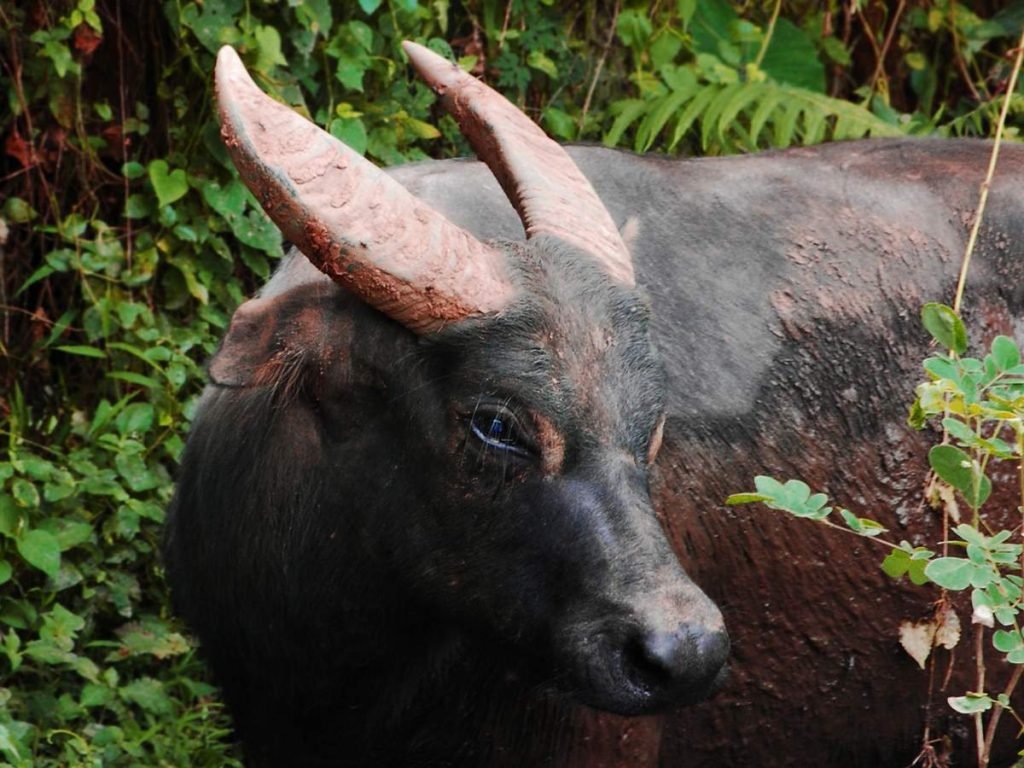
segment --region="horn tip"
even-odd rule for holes
[[[426,47],[417,43],[406,40],[401,44],[412,65],[422,79],[430,86],[439,92],[458,83],[465,75],[456,63],[449,61]]]
[[[214,82],[217,101],[223,105],[225,100],[234,100],[238,94],[258,88],[249,74],[237,51],[229,45],[224,45],[218,50],[214,70]]]
[[[231,74],[237,72],[239,68],[244,68],[240,58],[234,48],[229,45],[223,45],[219,50],[216,57],[215,72],[215,76],[219,79]]]

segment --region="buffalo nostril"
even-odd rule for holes
[[[719,668],[725,665],[729,654],[731,645],[728,634],[723,630],[705,631],[697,633],[696,648],[696,655],[712,668],[712,674],[716,674]]]
[[[631,674],[636,682],[651,690],[698,696],[708,692],[726,661],[730,646],[728,636],[724,631],[708,631],[682,625],[674,632],[655,631],[641,632],[628,641],[623,652],[627,673]]]

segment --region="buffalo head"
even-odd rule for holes
[[[229,697],[238,706],[238,678],[262,673],[279,633],[290,638],[289,656],[360,656],[350,667],[407,668],[410,653],[429,658],[433,634],[396,641],[386,636],[419,627],[409,616],[430,616],[428,624],[499,644],[545,681],[592,706],[622,714],[643,713],[706,696],[722,671],[730,647],[719,611],[683,572],[652,508],[647,482],[661,439],[664,376],[648,330],[649,304],[634,285],[631,258],[609,213],[564,151],[502,97],[419,45],[405,49],[500,182],[524,224],[526,242],[483,242],[453,224],[350,149],[259,90],[229,47],[218,56],[216,83],[224,140],[244,180],[282,231],[341,291],[309,267],[288,263],[260,296],[241,306],[210,369],[212,380],[188,445],[166,549],[175,596],[207,646]],[[222,556],[234,546],[247,554],[228,567]]]

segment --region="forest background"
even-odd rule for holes
[[[773,1],[454,0],[0,0],[0,445],[0,667],[0,766],[219,765],[238,764],[229,722],[187,631],[173,618],[158,556],[161,526],[178,460],[204,379],[204,367],[236,306],[262,283],[282,254],[281,237],[240,182],[219,141],[209,86],[215,52],[222,43],[236,46],[261,86],[381,165],[470,153],[468,147],[403,61],[401,39],[422,41],[497,87],[558,139],[683,155],[721,154],[873,136],[991,136],[1009,75],[1011,50],[1024,24],[1024,0],[959,3],[952,0]],[[1006,139],[1019,141],[1024,99],[1013,96]]]

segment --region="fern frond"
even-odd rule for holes
[[[812,144],[829,139],[833,140],[904,135],[905,131],[898,126],[883,120],[864,107],[801,88],[770,81],[757,82],[695,83],[647,98],[619,102],[616,119],[605,138],[605,144],[617,144],[631,126],[636,125],[632,146],[636,151],[643,152],[659,145],[671,153],[688,136],[705,151],[735,151],[740,148],[754,150],[768,146],[779,148],[797,143]]]

